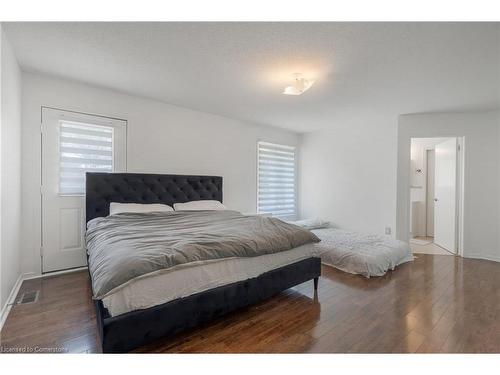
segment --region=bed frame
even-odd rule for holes
[[[311,257],[265,273],[257,277],[219,287],[149,308],[130,312],[112,318],[100,300],[95,300],[97,323],[102,345],[103,352],[126,352],[161,338],[166,337],[196,326],[237,309],[245,307],[270,297],[284,290],[314,278],[314,286],[316,290],[321,272],[320,258]],[[214,176],[165,175],[153,174],[110,173],[86,173],[86,222],[94,218],[109,215],[109,202],[136,203],[161,203],[170,205],[195,200],[217,200],[222,202],[222,177]]]

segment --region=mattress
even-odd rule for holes
[[[148,308],[221,286],[256,277],[264,273],[310,257],[319,257],[317,248],[317,244],[306,244],[293,249],[277,253],[245,258],[229,258],[190,263],[169,269],[157,271],[134,279],[109,294],[102,299],[103,304],[111,316],[117,316],[131,311]]]
[[[92,280],[93,295],[100,300],[126,283],[140,276],[196,262],[239,257],[252,257],[284,251],[309,243],[319,242],[318,238],[308,230],[289,224],[278,219],[258,216],[246,216],[236,211],[226,210],[216,211],[180,211],[170,212],[124,213],[93,219],[87,223],[86,242],[89,270]]]
[[[314,244],[321,258],[323,264],[329,265],[346,272],[356,274],[360,274],[367,277],[376,276],[383,276],[388,270],[392,270],[397,266],[403,263],[413,260],[411,249],[408,243],[390,238],[390,237],[355,232],[334,228],[326,228],[311,230],[321,239],[321,243]]]

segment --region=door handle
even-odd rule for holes
[[[436,198],[434,198],[434,201],[437,202],[439,200]]]

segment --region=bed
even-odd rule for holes
[[[409,244],[405,242],[393,239],[387,236],[382,236],[371,234],[367,234],[340,229],[327,227],[328,228],[312,229],[312,231],[321,239],[320,243],[315,244],[321,257],[322,263],[336,268],[349,273],[362,275],[366,277],[377,276],[382,276],[389,270],[394,270],[397,265],[414,260]]]
[[[250,217],[231,211],[216,213],[193,212],[189,213],[122,214],[108,216],[110,203],[172,204],[201,200],[214,200],[222,202],[222,177],[118,173],[86,173],[86,212],[89,270],[96,309],[97,321],[103,352],[125,352],[163,337],[167,337],[238,309],[270,297],[284,290],[312,279],[316,289],[321,271],[321,262],[314,244],[306,241],[307,234],[298,232],[289,238],[289,248],[285,251],[268,249],[239,246],[216,249],[221,258],[213,259],[204,259],[205,254],[210,253],[210,241],[202,241],[194,248],[198,251],[179,262],[180,257],[163,254],[148,263],[140,263],[131,252],[125,252],[116,244],[128,242],[110,241],[117,236],[162,241],[163,235],[172,240],[174,232],[186,240],[186,229],[181,223],[196,223],[197,229],[210,224],[223,233],[225,224],[232,223],[241,232],[251,225],[275,225],[284,233],[290,228],[283,227],[279,220],[261,217]],[[171,263],[168,269],[149,267],[159,259],[163,260]],[[127,278],[120,279],[123,273],[111,273],[125,264],[128,268]],[[103,236],[103,228],[116,228],[112,235]],[[265,251],[242,257],[238,252]],[[139,235],[140,230],[146,230],[151,236]],[[191,233],[198,235],[201,231],[191,229]],[[233,257],[223,252],[234,251]]]

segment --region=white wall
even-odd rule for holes
[[[500,153],[500,120],[498,111],[485,111],[482,112],[421,114],[400,116],[398,132],[398,180],[397,190],[398,194],[397,207],[397,237],[406,240],[409,235],[408,215],[410,202],[409,195],[410,169],[410,138],[415,137],[464,137],[464,225],[463,240],[464,256],[489,259],[500,261],[500,243],[498,234],[500,214],[500,179],[499,175]]]
[[[302,135],[300,169],[301,217],[325,217],[342,228],[382,234],[386,225],[396,228],[397,237],[404,240],[409,239],[409,226],[410,138],[415,137],[465,137],[464,214],[465,218],[463,239],[464,247],[464,256],[500,260],[500,151],[499,111],[462,113],[443,113],[400,116],[399,125],[397,119],[384,118],[341,124],[332,124],[331,129]]]
[[[396,194],[396,140],[397,118],[379,118],[368,122],[360,120],[342,124],[332,124],[330,129],[302,135],[300,165],[300,182],[301,214],[302,218],[319,217],[328,219],[338,226],[349,229],[373,233],[383,234],[387,225],[394,230],[395,224]]]
[[[0,143],[1,177],[0,190],[1,194],[0,243],[0,272],[1,294],[0,298],[3,318],[5,317],[6,303],[21,274],[20,232],[21,216],[21,73],[11,46],[0,26],[1,48],[1,128]]]
[[[293,145],[298,144],[298,134],[274,128],[255,125],[211,114],[191,110],[151,100],[131,96],[100,88],[30,73],[23,73],[23,209],[23,233],[28,234],[23,242],[23,272],[40,273],[40,257],[39,253],[40,239],[40,107],[46,106],[120,118],[128,120],[128,172],[135,172],[219,175],[224,176],[224,202],[228,207],[247,212],[256,210],[256,143],[258,139]]]

